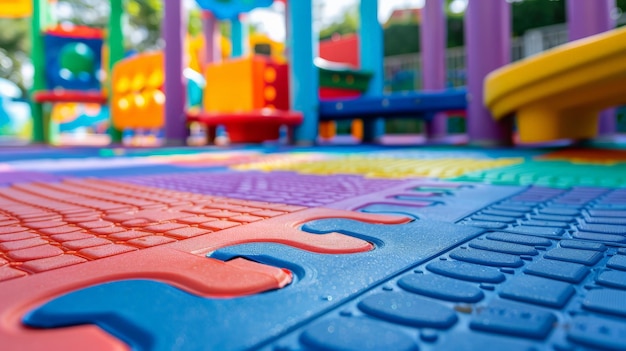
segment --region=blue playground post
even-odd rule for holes
[[[232,52],[231,57],[235,58],[244,56],[246,49],[246,25],[242,19],[243,13],[238,16],[234,17],[231,21],[231,36]]]
[[[304,118],[302,124],[295,129],[295,141],[299,144],[313,144],[317,137],[319,97],[318,99],[319,81],[318,71],[313,62],[316,52],[317,40],[313,29],[312,0],[298,0],[289,2],[287,18],[290,18],[288,29],[288,44],[290,56],[289,61],[289,69],[291,109],[302,112]]]
[[[383,47],[383,33],[382,28],[378,19],[378,0],[360,0],[359,48],[361,69],[365,71],[369,71],[373,74],[366,96],[382,96],[384,85],[383,56],[384,52]],[[384,120],[380,119],[364,121],[364,127],[363,142],[372,142],[381,137],[384,133]]]

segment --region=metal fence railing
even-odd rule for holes
[[[386,57],[384,61],[385,91],[389,92],[395,91],[418,90],[422,89],[421,56],[418,52],[417,54],[408,54]],[[514,37],[511,42],[511,58],[513,62],[563,44],[568,41],[567,28],[565,24],[560,24],[528,31],[523,37]],[[446,55],[447,87],[457,87],[466,85],[465,52],[465,47],[447,48]]]

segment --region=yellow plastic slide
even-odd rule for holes
[[[617,29],[566,44],[546,52],[503,67],[489,74],[485,81],[484,101],[496,120],[516,114],[520,141],[525,142],[541,142],[567,138],[576,139],[593,138],[597,133],[597,129],[599,112],[606,108],[626,104],[626,29]]]

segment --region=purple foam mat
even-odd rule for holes
[[[5,186],[9,185],[13,183],[34,182],[39,181],[57,181],[61,179],[60,177],[55,175],[41,172],[25,171],[7,171],[3,172],[0,172],[0,186]]]
[[[118,180],[143,185],[170,189],[174,190],[250,200],[273,202],[312,207],[325,205],[353,197],[374,192],[404,183],[402,180],[370,179],[354,175],[332,175],[328,176],[310,175],[305,175],[289,172],[274,172],[270,173],[256,172],[200,172],[198,173],[155,175],[117,178]]]

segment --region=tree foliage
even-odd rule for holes
[[[0,19],[0,77],[9,79],[17,84],[24,92],[27,88],[23,71],[24,65],[30,61],[30,18],[24,19]],[[163,0],[125,0],[127,19],[124,32],[126,40],[126,49],[140,51],[158,48],[160,44],[160,27],[162,16]],[[59,0],[55,8],[51,9],[54,17],[61,23],[71,23],[77,25],[84,25],[97,28],[107,28],[110,9],[108,1],[96,0]],[[199,15],[195,13],[195,18],[199,19]]]
[[[30,44],[29,37],[29,19],[0,19],[0,77],[8,79],[16,83],[25,92],[25,83],[22,71],[25,62],[29,61]]]
[[[125,8],[126,20],[124,31],[126,41],[124,46],[130,50],[144,51],[158,48],[161,46],[160,41],[160,31],[162,16],[163,0],[125,0]],[[57,8],[62,9],[57,16],[60,22],[67,22],[78,25],[82,25],[99,28],[106,28],[108,24],[108,19],[110,11],[109,2],[100,0],[59,0]]]
[[[320,30],[320,35],[319,33],[320,40],[326,40],[337,34],[342,35],[356,33],[359,25],[359,8],[355,5],[347,8],[344,12],[339,18]]]
[[[566,17],[565,0],[525,0],[523,1],[516,1],[511,4],[512,20],[512,36],[522,36],[527,30],[566,22]]]
[[[411,23],[406,23],[404,24],[393,24],[384,29],[384,56],[389,56],[405,54],[419,52],[420,44],[420,29],[419,25]]]
[[[462,16],[455,15],[457,16],[447,16],[447,47],[457,47],[464,46],[464,21]]]
[[[566,6],[568,1],[564,0],[517,0],[512,3],[512,34],[515,36],[520,36],[530,29],[547,26],[555,24],[566,23],[567,19]],[[626,0],[616,0],[616,6],[618,13],[626,10]]]
[[[411,23],[398,23],[391,25],[384,30],[384,55],[389,56],[420,52],[420,28],[419,24]],[[464,45],[463,26],[463,18],[458,16],[447,17],[447,47],[458,47]]]

